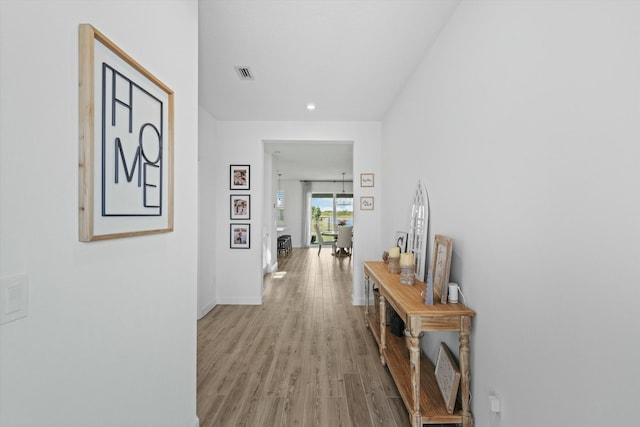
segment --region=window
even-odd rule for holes
[[[278,191],[276,197],[277,224],[282,226],[285,222],[284,208],[285,206],[285,195],[283,191]]]
[[[336,219],[336,225],[339,226],[345,225],[346,226],[353,226],[353,194],[342,193],[340,194],[336,194],[336,207],[335,211]]]
[[[344,225],[348,226],[353,225],[353,194],[349,193],[312,193],[311,200],[311,230],[315,229],[315,223],[319,226],[320,231],[336,231],[337,227]],[[316,234],[312,231],[311,243],[316,243]]]

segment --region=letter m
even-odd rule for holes
[[[136,168],[138,168],[138,187],[142,186],[141,185],[141,169],[138,165],[141,155],[140,146],[137,147],[130,173],[127,166],[127,162],[124,154],[121,141],[118,136],[115,141],[115,177],[114,177],[116,185],[119,181],[119,160],[121,160],[124,168],[124,172],[127,180],[127,182],[131,182],[133,178]]]

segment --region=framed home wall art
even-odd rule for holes
[[[230,165],[230,190],[250,190],[250,165]]]
[[[85,242],[173,231],[173,91],[91,25],[81,23],[79,30],[79,239]]]

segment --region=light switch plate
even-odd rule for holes
[[[27,274],[19,274],[0,278],[0,326],[21,318],[27,317],[28,313],[28,278]]]

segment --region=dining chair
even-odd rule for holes
[[[318,224],[314,224],[314,226],[316,234],[316,240],[317,242],[319,247],[318,252],[318,257],[319,255],[323,245],[328,247],[329,246],[333,246],[334,241],[333,240],[329,241],[328,240],[324,240],[320,230]]]
[[[338,255],[339,253],[343,253],[351,257],[352,247],[352,240],[353,226],[339,226],[337,239],[334,244],[336,249],[335,253]]]

